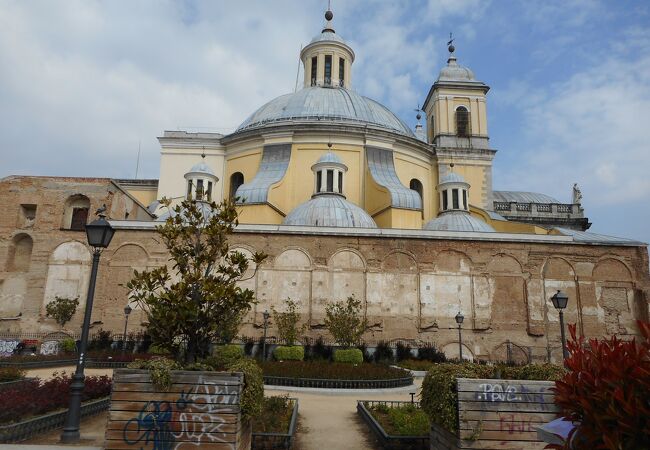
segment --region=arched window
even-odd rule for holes
[[[409,188],[417,192],[421,199],[423,205],[423,186],[421,182],[417,179],[411,179],[409,184]]]
[[[19,234],[13,238],[9,251],[7,269],[10,272],[28,272],[30,267],[33,244],[32,238],[26,234]]]
[[[244,184],[244,175],[240,172],[236,172],[231,175],[230,180],[230,190],[229,197],[231,201],[235,198],[237,190],[240,186]]]
[[[470,127],[470,113],[467,108],[463,106],[456,107],[456,132],[457,136],[462,137],[469,137],[471,132]]]
[[[64,229],[79,231],[83,231],[87,222],[90,208],[90,201],[86,196],[78,194],[71,196],[66,200],[65,205],[62,227]]]

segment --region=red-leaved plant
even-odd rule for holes
[[[637,321],[642,337],[638,340],[623,341],[614,336],[603,340],[591,339],[586,343],[584,337],[577,338],[575,325],[569,325],[571,339],[567,344],[570,356],[564,361],[568,372],[555,386],[555,402],[560,408],[565,418],[579,423],[578,427],[573,430],[565,446],[550,446],[546,448],[588,450],[610,449],[615,450],[631,450],[650,449],[650,323]],[[571,440],[575,433],[575,439]]]

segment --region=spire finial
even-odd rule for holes
[[[454,40],[452,32],[450,32],[449,35],[449,40],[447,44],[448,46],[448,50],[450,54],[453,54],[455,50],[455,46],[453,44]]]
[[[322,32],[324,32],[328,31],[333,33],[335,32],[331,23],[331,22],[333,18],[333,13],[331,9],[331,0],[328,0],[328,8],[326,12],[325,13],[325,18],[327,22]]]
[[[202,160],[204,160],[206,156],[205,151],[205,147],[202,147],[202,152],[201,156]]]
[[[416,109],[413,111],[417,112],[416,117],[417,120],[419,124],[419,120],[420,121],[422,117],[421,113],[422,111],[419,104],[418,104]]]

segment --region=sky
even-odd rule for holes
[[[650,241],[650,1],[599,0],[333,0],[334,27],[358,55],[353,67],[353,89],[386,105],[412,127],[416,122],[414,109],[421,105],[447,58],[446,42],[453,31],[458,61],[491,87],[488,97],[488,121],[491,146],[497,150],[493,177],[494,189],[542,192],[569,203],[574,182],[583,190],[583,206],[593,225],[590,231]],[[0,177],[15,174],[131,178],[136,175],[137,155],[141,151],[138,178],[158,178],[159,146],[156,138],[165,130],[231,132],[262,104],[295,88],[299,52],[323,27],[327,0],[109,0],[0,0]]]

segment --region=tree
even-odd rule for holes
[[[305,325],[299,326],[300,315],[297,311],[297,303],[289,298],[285,301],[286,307],[286,312],[278,312],[276,309],[272,307],[273,316],[278,332],[280,338],[285,341],[286,345],[291,346],[294,344],[297,339],[299,334],[305,329]]]
[[[170,351],[178,362],[188,364],[209,356],[210,344],[218,339],[235,334],[243,317],[250,309],[255,300],[253,291],[239,287],[238,282],[244,280],[251,261],[258,265],[266,258],[265,254],[257,253],[250,258],[238,251],[230,251],[228,238],[238,223],[236,205],[229,200],[221,203],[186,200],[174,207],[164,224],[157,227],[157,232],[168,251],[171,269],[165,266],[141,272],[135,271],[133,279],[127,284],[131,300],[141,305],[148,318],[148,331],[155,346]],[[163,199],[164,204],[169,208],[170,201]]]
[[[353,296],[349,296],[346,301],[339,301],[326,305],[326,314],[325,325],[337,343],[344,347],[349,347],[358,344],[367,327],[367,321],[362,314],[362,303]]]
[[[55,296],[55,300],[46,305],[46,316],[53,318],[62,329],[66,323],[70,321],[76,310],[79,304],[78,297],[73,299]]]

